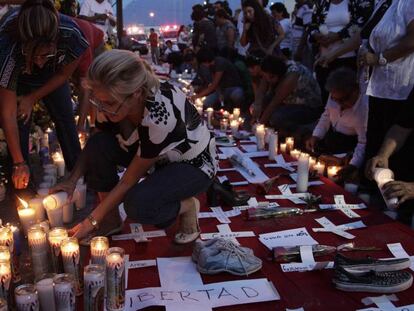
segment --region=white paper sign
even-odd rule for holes
[[[128,288],[129,270],[132,269],[143,268],[147,267],[156,266],[156,260],[145,260],[133,261],[129,261],[129,255],[127,255],[126,266],[127,267],[125,275],[126,287],[127,288]]]
[[[414,256],[410,256],[405,250],[402,246],[401,243],[393,243],[391,244],[387,244],[387,246],[394,257],[399,258],[409,258],[411,263],[410,268],[413,272],[414,270]]]
[[[308,183],[308,187],[315,186],[325,185],[324,184],[321,180],[317,180],[315,181],[309,181]],[[294,173],[290,174],[291,179],[295,181],[296,183],[297,181],[298,175],[297,173]],[[289,187],[296,187],[296,184],[292,184],[294,185],[289,185]]]
[[[244,304],[279,300],[280,296],[271,284],[267,279],[255,279],[251,280],[244,280],[218,283],[180,288],[173,286],[170,288],[149,288],[126,291],[126,311],[133,311],[142,309],[151,306],[163,306],[167,305],[176,307],[175,310],[183,310],[183,306],[187,306],[193,310],[199,310],[206,307],[214,308],[224,306],[239,305]]]
[[[211,207],[209,208],[213,211],[211,212],[200,212],[198,216],[198,218],[213,218],[211,217],[217,218],[217,220],[221,223],[225,224],[227,223],[231,223],[231,220],[228,218],[231,217],[237,216],[241,214],[239,210],[237,210],[223,211],[221,207]]]
[[[304,308],[302,308],[290,309],[286,308],[286,311],[305,311]]]
[[[302,261],[301,263],[293,263],[281,264],[281,268],[283,272],[302,272],[316,270],[329,269],[333,268],[334,264],[333,262],[316,262],[313,255],[313,249],[311,245],[304,245],[300,247],[300,254]]]
[[[148,288],[126,291],[126,302],[125,311],[132,311],[139,310],[149,306],[165,306],[167,311],[210,311],[216,307],[267,301],[279,300],[280,296],[274,287],[272,283],[265,279],[247,280],[209,284],[203,284],[201,277],[190,257],[178,257],[174,258],[158,258],[157,263],[159,272],[161,288]]]
[[[243,150],[247,153],[259,151],[257,149],[257,145],[255,144],[249,144],[247,145],[240,145]]]
[[[140,232],[139,229],[140,224],[131,224],[131,228],[135,228],[132,230],[137,230],[137,232],[132,232],[134,233],[116,235],[112,236],[112,240],[126,240],[133,239],[138,242],[140,242],[147,241],[143,239],[145,238],[149,238],[162,237],[166,236],[166,232],[163,230],[149,231],[145,232],[145,231]]]
[[[283,199],[290,200],[292,203],[297,204],[306,204],[306,202],[302,200],[311,194],[307,193],[292,193],[289,186],[287,185],[282,185],[278,186],[278,188],[281,193],[280,195],[265,195],[265,198],[271,200]]]
[[[367,226],[361,221],[345,224],[337,226],[330,221],[325,217],[321,218],[315,219],[319,224],[323,226],[323,228],[313,228],[312,230],[315,232],[331,232],[347,239],[353,239],[356,237],[355,236],[345,231],[349,230],[363,228]]]
[[[285,247],[303,245],[315,245],[319,243],[310,235],[305,227],[302,228],[300,228],[287,230],[262,234],[259,235],[259,240],[270,250],[276,247]]]
[[[220,225],[217,225],[218,231],[220,232],[214,233],[202,233],[200,236],[202,240],[208,240],[216,238],[221,238],[228,239],[232,241],[237,245],[239,245],[239,243],[236,238],[245,237],[254,237],[255,233],[252,231],[250,231],[232,232],[231,229],[228,224],[224,224]]]

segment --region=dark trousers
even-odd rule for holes
[[[155,225],[163,228],[168,226],[174,222],[180,209],[180,202],[183,200],[207,191],[211,183],[211,179],[203,172],[199,169],[189,164],[181,162],[176,163],[172,163],[156,168],[154,172],[148,176],[142,181],[133,186],[128,192],[124,201],[124,207],[129,217],[141,223]],[[88,142],[81,156],[86,158],[87,168],[86,181],[89,187],[97,191],[104,192],[110,191],[118,182],[117,165],[121,165],[127,167],[132,160],[136,153],[137,145],[131,146],[128,152],[119,147],[117,140],[113,134],[101,132],[94,135]]]
[[[353,151],[358,142],[358,139],[356,135],[346,135],[335,131],[331,128],[326,134],[324,138],[318,145],[318,151],[322,153],[332,154],[341,153],[348,153]]]
[[[330,73],[335,70],[339,68],[344,67],[349,68],[355,71],[357,70],[357,62],[356,57],[351,57],[347,58],[338,58],[328,65],[328,67],[316,66],[315,69],[316,77],[321,90],[322,100],[324,104],[326,103],[329,95],[329,93],[325,88],[326,83]]]
[[[57,137],[61,148],[67,169],[71,171],[76,162],[78,156],[81,150],[75,123],[71,97],[71,92],[69,83],[65,83],[49,94],[42,99],[53,122],[56,128]],[[20,142],[23,155],[26,160],[28,160],[29,146],[29,137],[31,125],[31,122],[24,123],[20,121],[18,122],[19,130]],[[18,96],[24,95],[28,94],[41,85],[37,80],[35,84],[28,81],[23,83],[19,83],[17,92]]]
[[[395,124],[395,120],[404,104],[414,104],[403,100],[394,100],[378,98],[369,96],[369,112],[367,133],[366,160],[370,159],[377,154],[389,129]],[[394,172],[396,180],[411,182],[414,182],[414,164],[412,160],[414,153],[414,136],[412,133],[405,143],[403,147],[390,158],[389,165],[390,169]],[[410,224],[413,211],[413,201],[409,201],[398,207],[398,218],[402,223]]]

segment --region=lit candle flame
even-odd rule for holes
[[[17,197],[23,206],[24,208],[28,208],[29,207],[27,202],[22,199],[19,197]]]

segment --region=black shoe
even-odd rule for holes
[[[208,190],[207,194],[208,200],[208,204],[211,206],[218,206],[217,201],[217,196],[219,196],[222,201],[227,205],[232,206],[239,206],[246,205],[250,197],[248,194],[244,194],[235,191],[229,181],[226,181],[222,183],[215,179],[212,184]]]
[[[340,267],[344,268],[347,272],[356,274],[361,273],[359,274],[369,271],[383,272],[388,271],[399,271],[410,267],[410,258],[399,258],[387,260],[380,260],[369,257],[364,259],[352,259],[344,256],[338,253],[335,257],[334,263],[335,267]]]
[[[361,292],[380,293],[384,294],[389,293],[394,293],[403,291],[411,287],[413,281],[413,277],[409,272],[403,271],[379,272],[371,271],[356,275],[348,272],[340,266],[336,268],[333,282],[338,289],[351,292]]]

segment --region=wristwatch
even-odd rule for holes
[[[90,214],[87,218],[91,224],[94,228],[96,230],[100,229],[99,228],[99,226],[97,220],[91,215]]]
[[[387,59],[382,55],[384,54],[380,53],[378,61],[378,63],[380,66],[384,66],[387,65]]]

